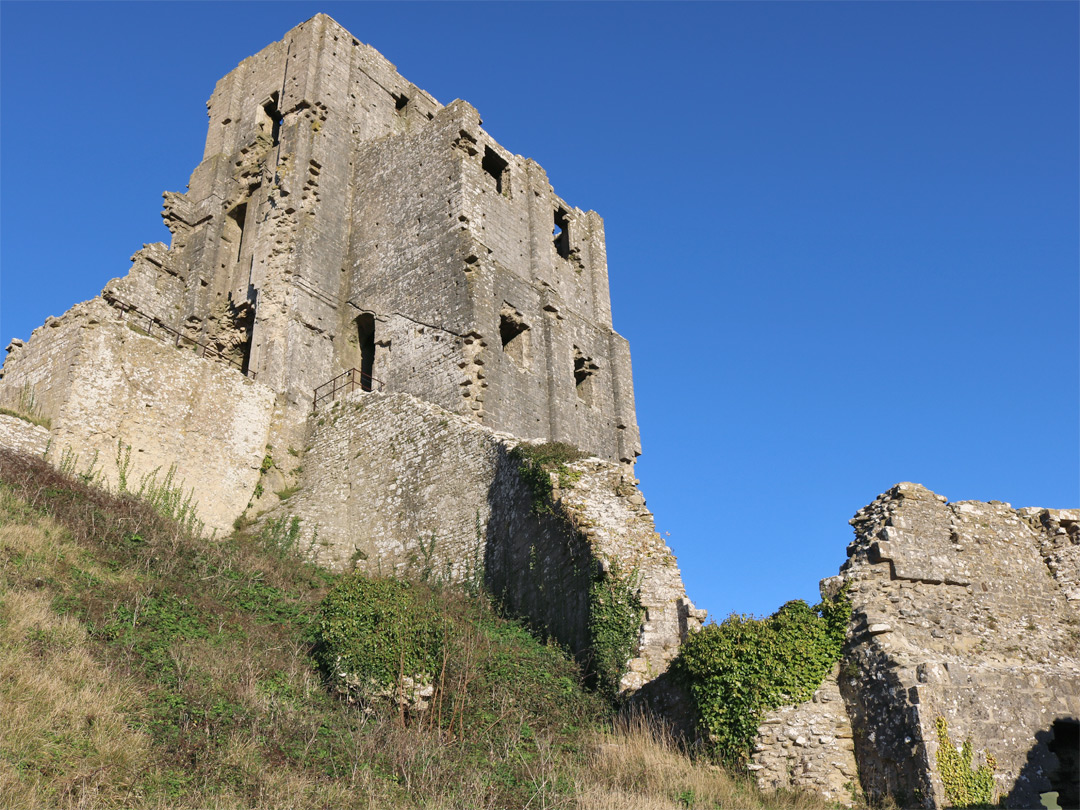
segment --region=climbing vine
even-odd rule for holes
[[[638,574],[636,570],[624,573],[614,562],[606,572],[596,565],[589,593],[589,626],[592,667],[599,690],[614,699],[618,694],[620,682],[627,662],[634,653],[644,615],[644,609],[638,595]]]
[[[552,514],[552,490],[551,473],[555,473],[560,487],[566,488],[580,479],[582,473],[569,468],[569,464],[587,455],[571,445],[561,442],[546,442],[538,444],[519,444],[510,451],[510,457],[517,462],[519,475],[529,487],[532,494],[532,510],[534,514]]]
[[[824,600],[813,608],[801,600],[789,601],[770,617],[762,618],[733,614],[720,624],[711,624],[689,637],[672,666],[673,673],[689,691],[696,709],[701,734],[718,757],[732,763],[745,762],[765,713],[777,707],[808,701],[840,657],[852,605],[845,591],[832,600]]]
[[[952,808],[988,808],[994,805],[994,771],[996,767],[996,758],[988,752],[984,752],[986,764],[972,770],[973,751],[970,739],[966,739],[959,750],[950,738],[947,721],[941,716],[935,721],[939,744],[936,759],[944,787],[946,799]]]

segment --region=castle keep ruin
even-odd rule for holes
[[[603,225],[597,213],[578,210],[555,194],[541,166],[505,150],[483,130],[478,112],[462,100],[445,107],[399,75],[391,64],[329,18],[319,14],[243,63],[219,81],[208,104],[209,124],[203,160],[192,174],[187,193],[166,193],[164,218],[173,234],[172,246],[150,245],[136,255],[131,273],[105,287],[105,300],[132,305],[225,354],[248,374],[299,407],[309,407],[314,389],[355,367],[363,387],[408,393],[502,432],[568,442],[607,460],[630,462],[640,453],[627,342],[612,329]]]
[[[676,559],[657,533],[632,471],[639,449],[628,344],[612,327],[603,222],[558,197],[537,163],[506,151],[483,130],[477,111],[461,100],[442,106],[330,18],[319,14],[242,63],[218,83],[210,100],[206,148],[185,193],[166,192],[163,216],[173,239],[138,250],[127,275],[10,346],[0,377],[0,406],[25,418],[0,413],[0,445],[35,453],[112,485],[168,475],[191,492],[210,531],[227,532],[238,518],[295,526],[301,547],[323,565],[378,574],[424,574],[452,582],[483,582],[506,606],[589,662],[593,651],[590,592],[598,582],[627,588],[643,611],[618,683],[623,694],[657,683],[682,642],[705,618],[686,597]],[[996,758],[995,788],[1008,807],[1034,807],[1043,793],[1057,789],[1066,805],[1080,711],[1080,511],[1013,509],[1006,504],[950,503],[918,485],[901,483],[857,514],[847,564],[823,589],[849,584],[854,612],[844,659],[809,702],[768,714],[749,767],[763,787],[805,786],[843,803],[857,789],[929,808],[947,805],[937,723]],[[535,440],[567,442],[588,454],[553,478],[549,511],[538,510],[513,448]]]
[[[444,106],[402,77],[388,61],[325,15],[316,15],[221,78],[210,99],[206,149],[185,193],[166,192],[163,216],[173,239],[142,247],[127,275],[109,282],[99,298],[79,305],[9,347],[0,382],[0,405],[47,420],[48,431],[0,416],[0,435],[7,443],[79,462],[116,486],[123,465],[129,480],[173,470],[173,480],[191,489],[209,528],[224,532],[241,516],[299,522],[302,544],[323,564],[387,574],[422,570],[455,582],[480,575],[506,606],[589,658],[589,592],[592,578],[620,570],[643,604],[643,623],[625,668],[624,688],[635,688],[664,670],[687,632],[704,618],[687,600],[673,555],[658,536],[632,473],[639,449],[628,344],[612,327],[603,222],[556,196],[541,166],[507,151],[483,130],[478,112],[463,100]],[[567,442],[592,457],[574,467],[577,486],[559,492],[555,515],[537,515],[508,451],[522,440]]]

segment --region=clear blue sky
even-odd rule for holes
[[[852,513],[899,480],[915,480],[948,497],[1056,507],[1078,506],[1078,241],[1078,4],[1033,2],[580,4],[4,3],[0,4],[0,272],[0,341],[27,335],[46,318],[98,293],[143,243],[169,239],[159,217],[162,190],[183,190],[203,151],[207,101],[219,76],[317,11],[327,12],[444,104],[460,96],[479,108],[487,129],[503,146],[543,164],[560,196],[605,217],[615,326],[631,343],[644,454],[637,468],[650,506],[678,556],[690,596],[719,619],[731,611],[767,614],[789,598],[815,599],[817,579],[834,574],[844,559]]]

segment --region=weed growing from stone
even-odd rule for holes
[[[517,462],[519,474],[532,491],[532,511],[536,514],[553,514],[551,473],[555,474],[561,488],[572,486],[581,476],[580,472],[570,469],[568,465],[587,456],[586,454],[571,445],[561,442],[547,442],[538,444],[519,444],[510,451],[510,457]]]

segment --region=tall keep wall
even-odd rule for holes
[[[315,16],[240,65],[219,82],[208,105],[210,121],[204,156],[184,194],[166,193],[164,217],[173,234],[171,246],[151,245],[136,254],[130,274],[109,284],[104,293],[226,353],[295,407],[306,407],[317,387],[350,368],[367,369],[390,390],[411,393],[493,428],[524,436],[567,441],[609,460],[632,462],[640,452],[627,341],[612,330],[603,221],[558,199],[539,165],[503,150],[482,128],[477,110],[458,100],[446,108],[399,76],[391,64],[324,14]]]

